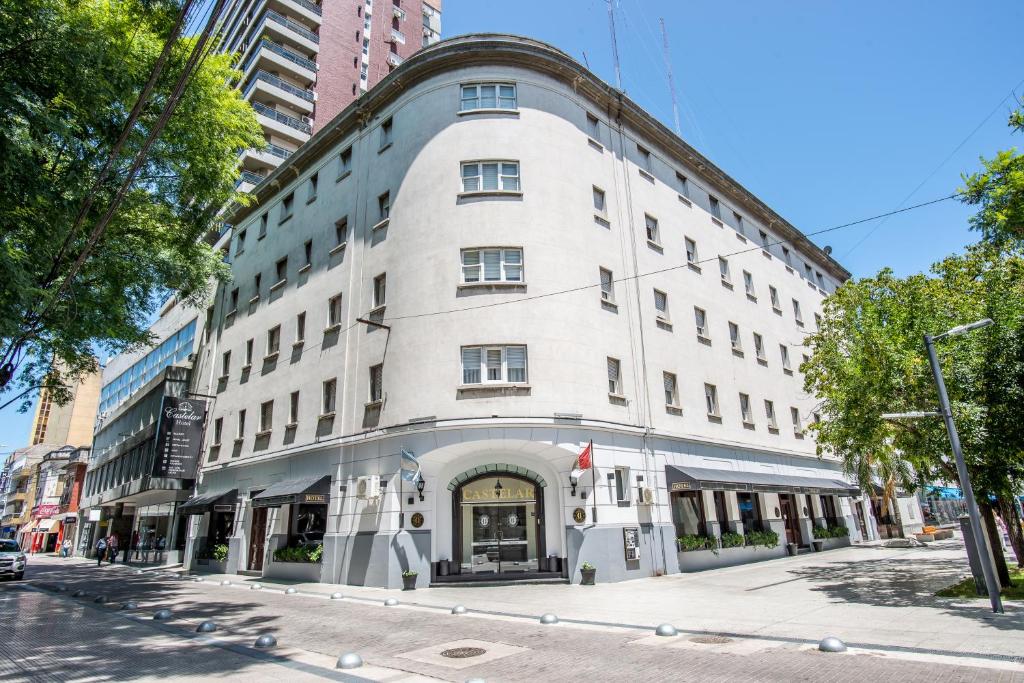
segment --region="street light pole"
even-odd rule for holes
[[[993,612],[1000,613],[1004,611],[1002,606],[998,583],[988,550],[987,537],[983,535],[982,524],[964,459],[957,431],[954,422],[944,380],[934,347],[934,338],[926,333],[924,340],[938,393],[940,411],[946,426],[954,455],[961,488],[967,504],[971,527],[977,552],[982,568]]]

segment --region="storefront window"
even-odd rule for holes
[[[722,531],[728,531],[728,517],[725,494],[725,491],[714,491],[714,498],[716,517]]]
[[[737,500],[742,524],[745,533],[751,531],[758,530],[762,530],[762,522],[760,512],[760,507],[759,494],[755,493],[737,493]]]
[[[706,535],[704,510],[700,492],[694,491],[678,492],[673,495],[673,512],[677,536],[692,535]]]
[[[327,506],[323,504],[301,504],[293,506],[293,513],[289,531],[288,546],[292,547],[322,544],[326,529],[326,522]]]

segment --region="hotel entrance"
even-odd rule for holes
[[[461,575],[478,575],[482,577],[513,577],[539,572],[538,558],[544,557],[543,497],[539,488],[534,482],[509,474],[482,476],[463,483],[454,493],[454,557],[458,558]]]

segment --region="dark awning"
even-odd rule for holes
[[[229,506],[233,509],[237,501],[237,487],[236,489],[211,491],[193,496],[178,506],[178,513],[188,515],[201,514],[215,510],[217,506]]]
[[[673,466],[669,464],[666,468],[667,485],[670,492],[694,490],[724,490],[770,492],[803,493],[849,496],[859,494],[859,488],[843,480],[785,475],[757,472],[712,469],[708,468]]]
[[[327,504],[329,495],[330,475],[319,477],[311,477],[282,481],[270,486],[255,496],[252,501],[253,508],[268,507],[277,507],[287,504],[305,503],[312,504]]]

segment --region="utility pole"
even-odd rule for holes
[[[674,81],[672,66],[669,53],[669,46],[664,19],[659,17],[660,26],[663,40],[663,56],[667,72],[676,134],[681,137],[681,131],[676,91]]]

